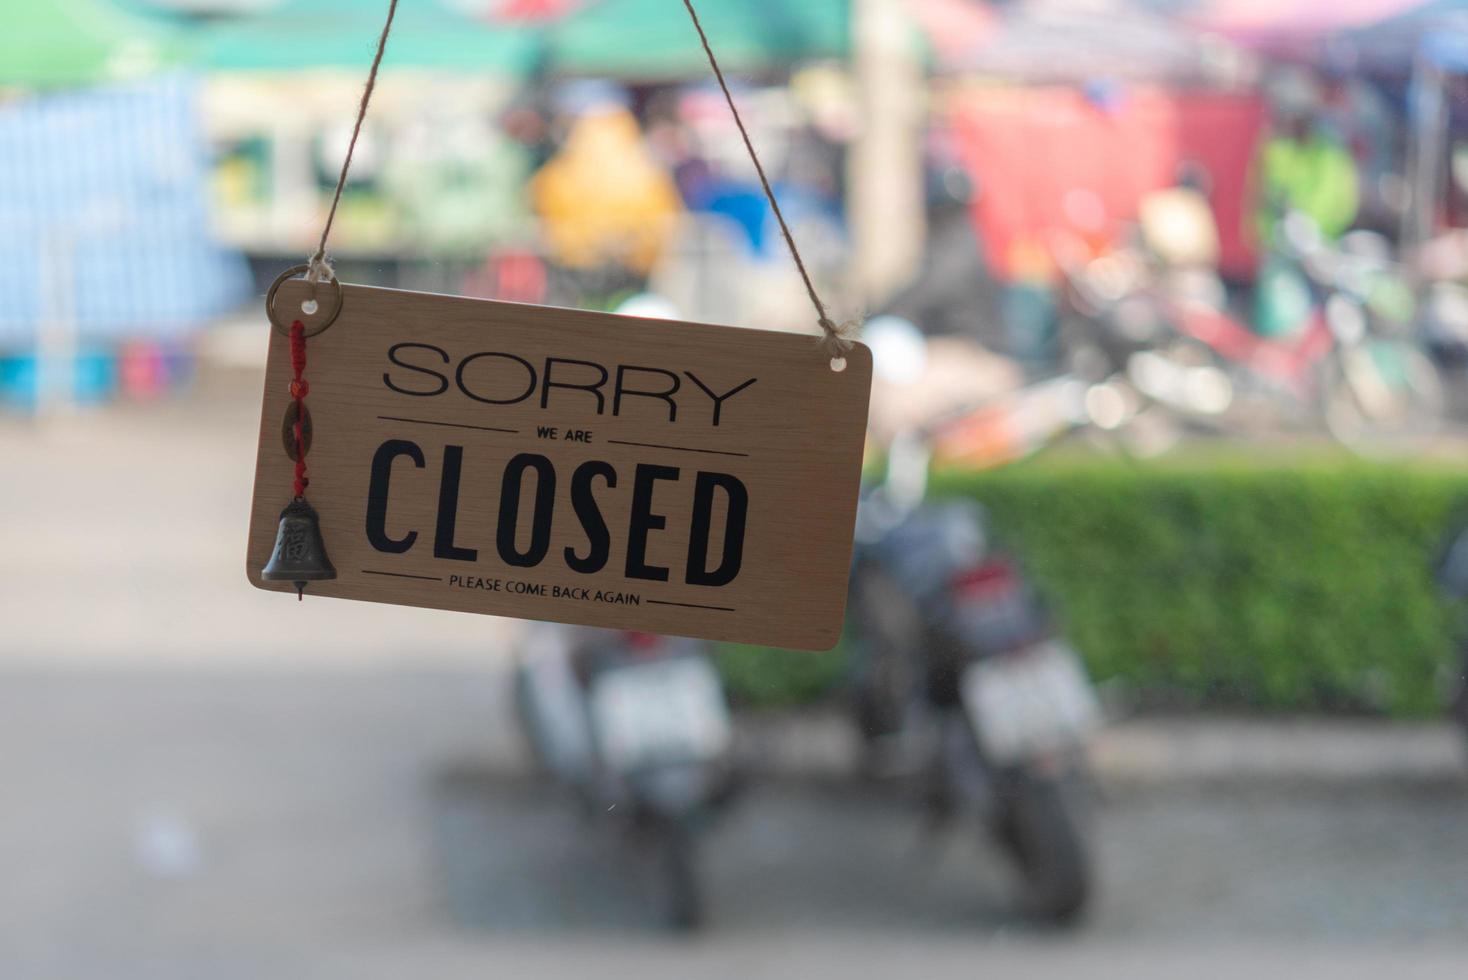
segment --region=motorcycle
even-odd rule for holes
[[[702,642],[690,639],[544,624],[536,628],[515,669],[515,699],[521,725],[540,768],[572,791],[589,820],[605,825],[659,865],[664,920],[674,930],[693,930],[703,922],[703,904],[697,867],[697,842],[702,830],[724,809],[735,789],[732,724],[721,681]]]
[[[1091,408],[1116,409],[1118,402],[1077,378],[1047,381],[1006,400],[900,435],[891,443],[882,479],[864,489],[858,512],[849,605],[856,666],[852,689],[854,714],[866,744],[868,769],[874,776],[916,778],[923,787],[934,826],[947,826],[963,815],[975,816],[1018,871],[1025,911],[1041,920],[1064,924],[1080,916],[1094,887],[1087,816],[1089,785],[1085,745],[1100,723],[1099,704],[1079,658],[1060,635],[1016,556],[997,541],[984,510],[973,501],[927,501],[927,472],[933,453],[985,451],[1004,461],[1041,447],[1040,432],[1055,434],[1080,424]],[[1032,420],[1040,397],[1051,406],[1049,426],[995,421],[1021,407]],[[1000,428],[1025,438],[994,439]]]
[[[1436,433],[1444,417],[1444,388],[1434,363],[1409,334],[1412,325],[1397,312],[1392,298],[1401,292],[1398,273],[1370,232],[1351,232],[1338,247],[1327,244],[1304,215],[1288,214],[1282,221],[1269,282],[1278,306],[1299,308],[1292,327],[1279,337],[1264,337],[1232,314],[1210,281],[1156,267],[1140,254],[1126,249],[1083,263],[1067,260],[1065,249],[1055,249],[1068,297],[1085,316],[1089,342],[1124,364],[1128,379],[1147,398],[1187,418],[1206,422],[1241,418],[1249,404],[1264,405],[1274,417],[1321,424],[1342,445],[1365,456],[1408,451]]]
[[[1439,549],[1433,565],[1434,580],[1445,596],[1459,604],[1468,599],[1468,519],[1461,513],[1453,519]],[[1468,733],[1468,636],[1463,636],[1462,623],[1459,624],[1460,638],[1457,653],[1461,660],[1461,667],[1453,683],[1448,702],[1449,715]]]

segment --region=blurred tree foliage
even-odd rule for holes
[[[998,534],[1018,552],[1096,678],[1151,708],[1210,708],[1273,711],[1362,711],[1426,717],[1442,710],[1445,678],[1459,667],[1454,649],[1463,616],[1434,586],[1431,567],[1447,527],[1468,501],[1468,471],[1435,464],[1383,465],[1333,457],[1316,460],[1185,459],[1142,465],[1115,459],[1049,457],[995,472],[938,477],[934,492],[972,494],[988,507]],[[736,696],[755,703],[790,703],[833,689],[845,668],[842,653],[812,654],[731,648],[720,652],[721,664]]]

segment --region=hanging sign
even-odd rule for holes
[[[336,577],[310,583],[311,594],[804,649],[830,649],[841,632],[871,377],[871,353],[859,343],[833,362],[813,337],[390,290],[334,284],[322,288],[314,315],[290,312],[310,337],[309,397],[301,430],[309,455],[309,495]],[[248,575],[261,588],[295,592],[290,581],[263,581],[260,570],[281,557],[282,505],[293,498],[292,343],[272,330],[249,540]],[[275,308],[296,312],[313,294],[308,282],[291,278],[274,298]]]

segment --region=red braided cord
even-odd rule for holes
[[[309,387],[303,376],[306,364],[306,341],[303,322],[298,320],[292,323],[290,336],[293,379],[290,390],[295,402],[296,412],[294,431],[296,454],[294,474],[294,494],[297,499],[302,498],[309,483],[306,473],[306,449],[303,433],[303,425],[305,417],[305,398]]]

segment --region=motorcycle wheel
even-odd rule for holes
[[[1332,436],[1352,451],[1367,457],[1382,457],[1405,454],[1418,450],[1440,431],[1445,411],[1445,395],[1440,373],[1429,357],[1415,345],[1398,341],[1376,339],[1356,350],[1339,352],[1329,360],[1322,382],[1321,399],[1326,424]]]
[[[1093,878],[1078,787],[1074,780],[1026,774],[1017,775],[1005,797],[999,825],[999,838],[1022,878],[1024,911],[1035,919],[1054,925],[1066,925],[1076,920],[1084,910],[1091,891]]]
[[[513,679],[513,702],[520,731],[528,747],[537,770],[543,773],[550,770],[550,758],[546,748],[543,726],[544,722],[536,708],[531,689],[531,681],[524,663],[515,665]]]
[[[703,900],[697,870],[697,851],[694,830],[682,822],[666,822],[661,829],[659,845],[661,854],[664,895],[664,915],[667,926],[677,932],[693,932],[702,926],[704,915]]]

